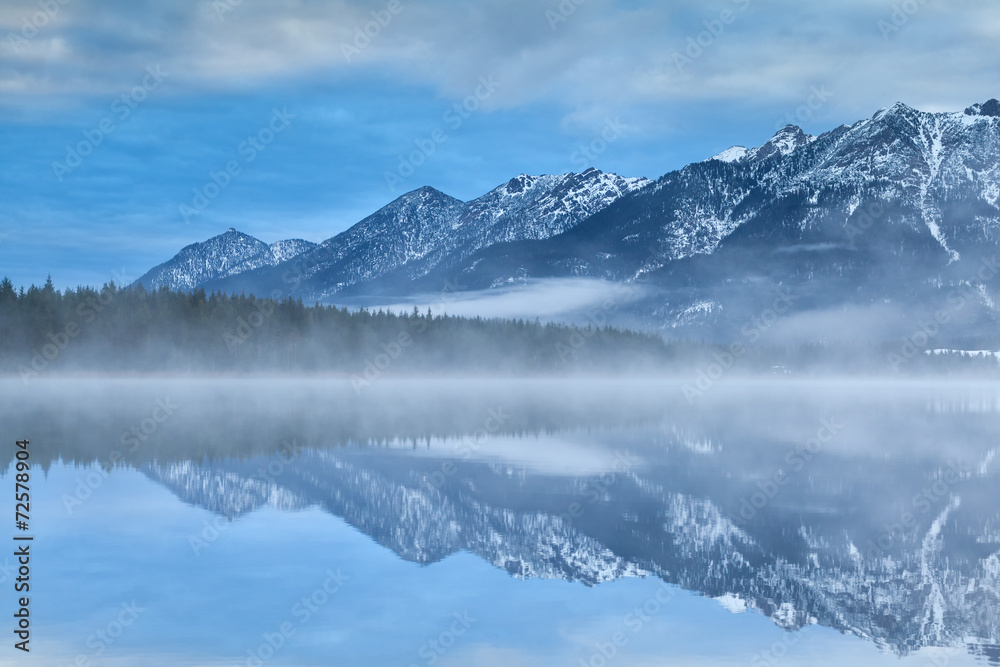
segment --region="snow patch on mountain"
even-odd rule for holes
[[[432,188],[423,188],[405,195],[302,257],[308,275],[316,277],[307,288],[310,298],[326,299],[351,286],[392,274],[404,283],[425,275],[438,266],[456,264],[483,248],[501,243],[546,239],[568,230],[625,196],[651,184],[646,178],[629,178],[589,169],[581,174],[544,175],[534,176],[522,174],[475,200],[462,202]]]
[[[273,256],[276,263],[280,263],[293,258],[317,246],[317,244],[300,239],[290,239],[276,242],[270,245]]]
[[[147,289],[153,290],[166,287],[172,290],[192,290],[211,280],[237,275],[263,267],[273,266],[314,248],[315,244],[299,239],[282,241],[269,245],[251,236],[231,228],[224,233],[200,243],[191,244],[182,249],[175,257],[152,269],[136,281]]]
[[[804,133],[799,127],[792,125],[786,125],[773,136],[769,141],[753,152],[752,158],[756,160],[762,160],[776,156],[785,157],[791,154],[799,148],[813,141],[817,138]]]
[[[728,163],[739,162],[748,156],[751,151],[745,147],[741,146],[733,146],[705,161],[716,160]]]
[[[754,160],[764,160],[771,157],[778,156],[785,157],[799,148],[816,140],[814,136],[805,134],[799,127],[792,125],[787,125],[776,133],[769,141],[759,147],[750,149],[743,146],[733,146],[703,162],[714,160],[729,163],[737,163]]]
[[[741,614],[746,612],[748,608],[747,601],[731,593],[727,593],[727,594],[713,598],[715,600],[720,603],[723,607],[732,613],[737,614]]]
[[[718,325],[737,315],[756,277],[735,275],[723,291],[712,278],[727,267],[714,266],[705,274],[679,276],[689,264],[680,260],[715,254],[721,247],[751,264],[754,256],[776,260],[783,280],[837,273],[846,300],[877,289],[873,279],[882,269],[926,271],[927,281],[914,284],[915,291],[944,278],[944,270],[960,274],[985,249],[1000,245],[1000,118],[993,100],[957,113],[927,113],[897,102],[866,119],[813,137],[794,125],[784,126],[759,148],[735,147],[652,181],[588,170],[581,174],[519,175],[473,201],[463,202],[428,187],[406,194],[348,230],[309,250],[232,242],[224,252],[208,247],[190,250],[152,272],[148,282],[188,289],[221,278],[225,289],[265,292],[282,285],[280,263],[294,260],[303,278],[295,294],[307,300],[374,296],[412,297],[451,284],[458,291],[525,285],[536,279],[578,277],[622,282],[649,273],[658,281],[680,279],[689,289],[671,289],[671,297],[642,306],[641,318],[652,327]]]

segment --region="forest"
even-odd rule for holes
[[[0,371],[27,379],[53,372],[145,373],[166,372],[197,373],[260,372],[349,374],[367,382],[385,373],[554,373],[565,371],[634,370],[663,367],[677,362],[689,344],[668,344],[656,336],[609,328],[582,328],[520,320],[487,320],[417,312],[399,313],[303,304],[302,300],[276,300],[195,290],[191,292],[120,287],[111,282],[98,289],[87,287],[58,291],[48,279],[43,286],[17,290],[6,277],[0,284]]]
[[[20,376],[24,381],[59,373],[137,374],[142,373],[218,374],[233,373],[335,374],[349,376],[360,387],[384,375],[431,374],[454,375],[552,375],[585,373],[670,374],[689,379],[693,388],[727,374],[807,374],[830,373],[866,375],[943,373],[999,376],[996,359],[952,355],[914,354],[902,364],[892,362],[898,341],[847,349],[818,344],[741,346],[734,357],[732,345],[686,340],[667,340],[663,336],[609,327],[579,326],[518,319],[467,318],[417,311],[403,313],[305,303],[294,299],[263,299],[249,295],[145,289],[140,285],[122,287],[110,282],[102,286],[57,290],[49,278],[42,287],[16,288],[6,277],[0,283],[0,374]]]

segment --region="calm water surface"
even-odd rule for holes
[[[678,382],[379,381],[357,393],[346,381],[306,380],[58,380],[0,383],[2,516],[12,517],[14,439],[32,439],[32,652],[28,658],[12,649],[14,557],[0,557],[3,629],[2,665],[354,665],[359,666],[578,665],[1000,665],[1000,388],[990,384],[789,382],[725,383],[688,402]]]

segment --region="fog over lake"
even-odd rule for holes
[[[1000,389],[993,383],[793,380],[721,381],[699,396],[685,396],[682,381],[381,379],[361,389],[344,380],[279,378],[102,380],[62,379],[0,382],[5,478],[11,479],[14,439],[31,439],[35,586],[33,605],[38,664],[163,665],[547,665],[754,664],[1000,664]],[[6,557],[0,577],[11,578],[13,557]]]

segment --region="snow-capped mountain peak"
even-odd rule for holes
[[[542,175],[520,174],[477,199],[463,202],[428,186],[406,193],[349,229],[325,241],[317,248],[299,255],[306,279],[303,286],[309,299],[324,299],[358,285],[408,283],[442,264],[449,265],[463,260],[478,250],[498,243],[546,239],[568,230],[619,199],[652,183],[646,178],[629,178],[590,169],[580,174]],[[270,266],[263,266],[236,280],[225,280],[217,285],[227,290],[274,282]]]
[[[654,183],[589,169],[580,174],[519,175],[466,203],[427,186],[406,194],[318,248],[295,256],[305,277],[295,292],[305,300],[330,300],[334,295],[402,297],[436,291],[449,284],[472,290],[522,283],[537,278],[591,278],[618,281],[649,274],[665,295],[636,307],[644,326],[690,327],[724,319],[737,324],[763,293],[759,276],[821,296],[810,307],[896,302],[899,284],[931,302],[934,290],[961,275],[976,275],[978,258],[989,257],[1000,246],[1000,102],[989,100],[961,111],[925,113],[900,102],[880,110],[870,117],[812,137],[795,125],[784,126],[759,148],[734,147],[710,159],[666,174]],[[234,231],[221,236],[228,251],[199,246],[199,261],[174,266],[173,285],[266,293],[283,284],[273,248],[257,247]],[[981,298],[993,318],[999,298],[986,294]],[[257,267],[239,274],[239,266]]]
[[[708,162],[714,160],[729,163],[738,163],[748,161],[760,161],[776,156],[787,156],[799,148],[814,141],[816,137],[808,135],[795,125],[787,125],[781,129],[769,140],[758,148],[749,149],[743,146],[733,146],[704,161]]]
[[[986,102],[981,104],[975,104],[965,109],[964,114],[971,116],[977,116],[1000,117],[1000,102],[996,99],[991,99]]]
[[[312,243],[299,239],[280,241],[271,245],[231,227],[226,232],[202,242],[186,246],[172,259],[152,269],[135,282],[149,289],[158,289],[165,286],[171,289],[191,290],[212,280],[243,273],[247,271],[266,266],[273,266],[316,246]]]
[[[873,119],[880,119],[889,116],[893,116],[902,115],[906,116],[920,113],[918,110],[900,101],[898,101],[887,107],[882,108],[873,115]]]
[[[316,244],[311,242],[300,239],[289,239],[272,243],[270,247],[276,263],[280,263],[299,255],[316,246]]]
[[[781,129],[767,142],[754,152],[753,159],[762,160],[778,155],[784,157],[812,141],[816,138],[806,134],[796,125],[787,125]]]
[[[582,173],[533,176],[523,174],[475,200],[468,202],[468,208],[463,217],[463,228],[469,228],[468,222],[474,220],[475,235],[480,238],[470,238],[464,241],[477,249],[500,242],[547,238],[567,230],[624,195],[637,190],[652,182],[644,178],[627,178],[590,168]]]
[[[511,179],[508,183],[502,186],[507,194],[512,196],[525,193],[524,192],[529,188],[533,186],[537,180],[536,177],[525,174],[522,173],[516,177]]]
[[[751,150],[743,146],[733,146],[713,156],[706,161],[715,160],[728,163],[738,162],[746,158]]]

